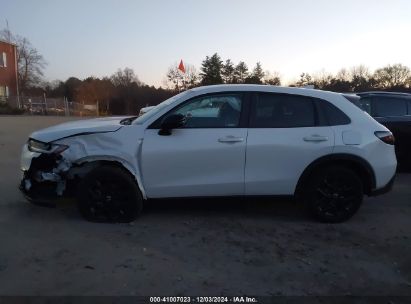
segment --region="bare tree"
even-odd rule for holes
[[[359,66],[355,66],[350,69],[350,73],[351,79],[355,77],[361,78],[368,79],[371,77],[371,72],[370,74],[369,68],[363,65],[357,65]]]
[[[321,70],[321,71],[314,74],[313,79],[313,84],[314,84],[316,88],[322,89],[326,89],[330,84],[333,78],[333,76],[329,73],[324,70]]]
[[[272,85],[279,86],[281,85],[281,78],[280,73],[275,71],[271,73],[268,71],[267,70],[264,74],[263,83],[268,85]]]
[[[362,65],[358,65],[360,66],[355,66],[350,69],[352,91],[356,92],[368,90],[372,88],[373,86],[373,79],[369,70],[367,66]]]
[[[134,98],[136,89],[137,89],[143,85],[141,81],[139,80],[137,76],[131,68],[126,68],[122,70],[118,69],[110,78],[113,85],[114,85],[117,97],[124,102],[125,107],[125,111],[128,115],[134,113],[135,109],[135,105],[137,101],[135,97]]]
[[[133,69],[127,67],[123,69],[124,70],[119,69],[111,76],[111,80],[114,86],[119,87],[128,87],[132,85],[132,84],[136,84],[136,85],[141,87],[142,83],[135,74]]]
[[[313,85],[314,83],[312,78],[310,74],[308,73],[303,73],[300,75],[300,79],[296,82],[296,86],[301,87],[308,85]]]
[[[395,64],[393,65],[389,65],[385,67],[376,70],[374,74],[374,78],[378,87],[383,88],[406,87],[411,85],[411,72],[408,67],[401,64]]]
[[[349,81],[351,80],[351,76],[349,71],[347,69],[343,68],[342,69],[338,71],[335,78],[338,80],[345,81]]]
[[[30,42],[27,38],[12,34],[9,29],[5,29],[0,32],[0,38],[9,42],[13,43],[17,45],[17,54],[18,76],[19,87],[22,94],[28,89],[35,86],[41,84],[44,70],[47,64],[43,56],[39,53],[37,49],[32,46]]]
[[[17,41],[18,50],[17,54],[19,87],[22,94],[27,88],[35,86],[41,83],[44,69],[46,65],[46,63],[43,57],[31,44],[26,38],[20,37]]]
[[[167,81],[167,86],[171,89],[177,92],[183,91],[189,89],[198,85],[199,79],[198,73],[196,69],[193,65],[189,64],[185,64],[185,73],[183,73],[178,69],[178,65],[177,63],[169,67],[168,71],[166,75]]]

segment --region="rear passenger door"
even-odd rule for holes
[[[293,194],[299,178],[307,166],[314,160],[320,157],[331,153],[334,145],[334,132],[330,126],[320,126],[316,103],[314,99],[300,95],[269,93],[259,93],[254,95],[253,101],[251,105],[246,155],[245,180],[245,189],[246,195],[288,195]]]

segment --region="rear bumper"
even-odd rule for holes
[[[394,175],[386,185],[381,188],[377,189],[374,189],[370,194],[370,196],[376,196],[381,195],[387,193],[391,191],[395,180],[396,175],[394,173]]]

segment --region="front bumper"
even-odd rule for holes
[[[18,187],[25,199],[34,204],[49,207],[56,207],[56,200],[59,197],[55,193],[55,185],[47,183],[48,184],[31,184],[29,190],[26,184],[27,182],[26,176],[27,172],[23,170],[23,176]]]
[[[26,143],[23,147],[21,158],[21,164],[20,168],[22,173],[22,177],[20,183],[19,188],[25,197],[31,202],[43,205],[55,205],[54,201],[66,194],[66,186],[67,172],[71,167],[71,163],[65,160],[61,155],[52,153],[49,154],[33,152],[29,151]]]
[[[376,196],[384,194],[390,192],[392,190],[395,180],[396,175],[394,173],[394,175],[387,184],[383,187],[378,189],[374,189],[370,194],[370,196]]]

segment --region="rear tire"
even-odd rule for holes
[[[334,166],[323,168],[316,171],[311,175],[304,189],[302,198],[304,199],[309,211],[314,218],[322,222],[333,223],[343,222],[349,219],[357,212],[361,205],[364,193],[363,188],[363,183],[357,174],[353,171],[347,168],[339,166]]]
[[[93,170],[88,173],[79,184],[77,196],[78,206],[79,211],[86,220],[94,222],[115,222],[126,223],[135,220],[141,212],[143,205],[143,200],[140,191],[136,182],[132,176],[122,168],[118,167],[104,165]]]

